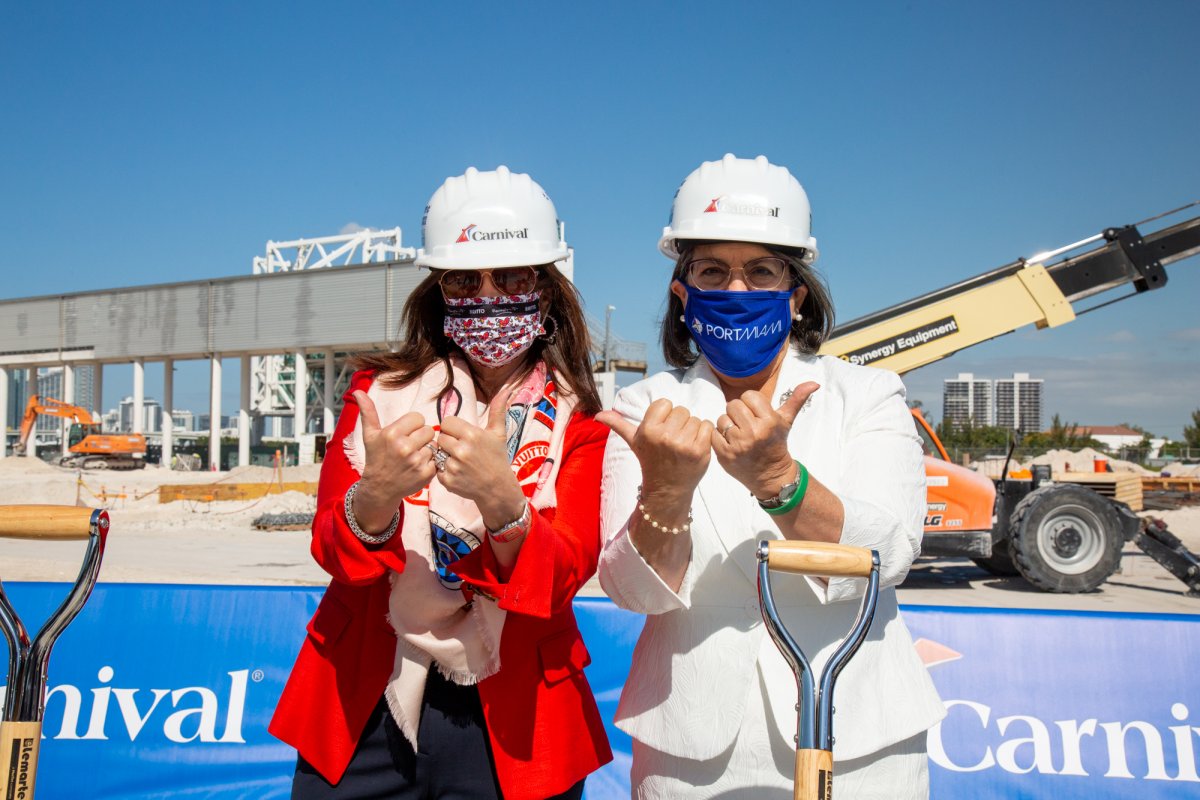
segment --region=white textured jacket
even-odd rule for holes
[[[638,554],[627,534],[641,478],[640,466],[626,443],[614,433],[608,440],[602,486],[601,528],[606,542],[598,565],[601,585],[618,606],[648,615],[616,713],[616,725],[637,740],[670,755],[706,761],[732,745],[752,693],[758,693],[760,671],[780,737],[791,743],[796,732],[796,681],[762,623],[756,588],[757,542],[783,538],[773,518],[761,510],[754,498],[713,459],[693,498],[692,557],[678,592],[672,591]],[[875,619],[864,644],[840,675],[835,690],[835,757],[840,760],[862,757],[930,728],[946,713],[899,613],[894,587],[903,580],[920,549],[926,498],[922,453],[900,379],[889,371],[851,365],[833,357],[798,355],[794,350],[784,361],[776,395],[811,379],[821,385],[798,416],[789,435],[789,451],[844,503],[845,516],[841,543],[878,550],[881,561],[881,587]],[[775,572],[771,581],[782,619],[818,674],[839,642],[850,631],[866,580],[841,577],[824,582]],[[712,371],[702,358],[689,369],[660,373],[620,391],[613,408],[637,425],[652,401],[663,397],[714,423],[727,404]]]

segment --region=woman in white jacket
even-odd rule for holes
[[[899,615],[895,591],[920,549],[925,498],[921,450],[897,375],[815,354],[833,326],[833,303],[812,266],[817,256],[807,195],[785,167],[728,156],[695,169],[678,190],[659,250],[675,261],[662,333],[664,357],[674,367],[619,392],[613,410],[597,416],[612,428],[603,475],[601,583],[617,605],[647,615],[616,716],[616,724],[634,738],[631,782],[635,798],[791,798],[797,696],[795,678],[764,629],[756,597],[756,542],[781,538],[837,542],[879,551],[882,589],[869,638],[839,677],[835,694],[835,796],[857,800],[927,798],[929,793],[925,732],[946,713]],[[818,672],[852,625],[864,581],[777,575],[773,583],[782,619]]]

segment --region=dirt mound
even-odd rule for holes
[[[50,464],[38,458],[32,458],[21,456],[8,456],[0,460],[0,474],[41,474],[61,472],[62,468]]]
[[[1049,451],[1021,464],[1026,468],[1035,464],[1050,464],[1054,473],[1069,472],[1094,472],[1094,461],[1098,458],[1106,460],[1114,472],[1131,472],[1144,476],[1152,476],[1158,474],[1133,463],[1113,458],[1092,448],[1084,448],[1077,451],[1062,449]]]

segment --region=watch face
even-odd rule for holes
[[[786,504],[798,488],[799,481],[795,481],[782,487],[777,497],[766,501],[760,501],[760,505],[766,508],[777,508]]]

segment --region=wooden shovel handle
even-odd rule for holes
[[[767,563],[770,569],[812,576],[831,577],[869,577],[873,562],[871,549],[831,543],[784,540],[769,542]]]
[[[794,792],[794,800],[832,800],[833,760],[831,751],[802,749],[797,751]]]
[[[63,540],[81,540],[90,537],[91,523],[95,509],[70,506],[44,505],[0,505],[0,537],[9,538]],[[102,528],[107,528],[109,522],[107,512],[101,511],[98,521]]]
[[[39,755],[42,726],[41,722],[21,722],[5,721],[0,723],[0,762],[4,765],[0,772],[0,797],[5,798],[16,797],[34,800],[34,787]]]

